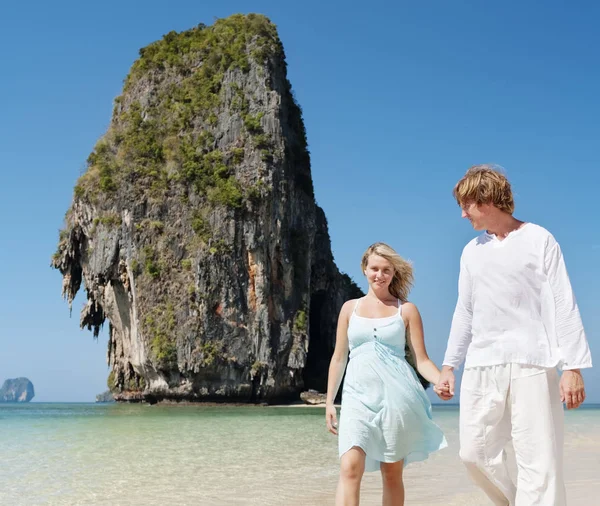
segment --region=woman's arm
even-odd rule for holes
[[[402,305],[402,315],[405,321],[407,331],[406,334],[407,343],[415,359],[416,366],[419,373],[432,384],[438,384],[440,372],[438,368],[428,356],[424,341],[424,333],[422,320],[419,312],[417,308],[414,304],[407,302]]]
[[[326,403],[326,421],[328,430],[334,434],[337,434],[337,417],[334,402],[344,373],[348,358],[349,347],[347,334],[349,319],[354,301],[347,301],[342,307],[339,315],[336,336],[336,342],[334,352],[330,362]]]

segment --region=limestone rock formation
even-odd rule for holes
[[[312,405],[322,405],[326,403],[326,393],[320,393],[313,389],[300,393],[300,398],[305,404]]]
[[[14,379],[9,379],[5,380],[3,385],[0,389],[0,402],[29,402],[35,396],[34,387],[31,381],[28,378],[22,377]]]
[[[337,315],[344,300],[361,295],[358,287],[334,265],[325,215],[315,202],[307,142],[301,114],[287,78],[284,51],[273,23],[261,15],[237,15],[180,33],[170,32],[162,39],[142,49],[115,104],[110,126],[89,157],[87,171],[78,181],[52,263],[63,275],[63,294],[70,304],[83,283],[88,301],[81,313],[81,324],[97,336],[106,319],[109,323],[108,361],[111,368],[108,383],[117,400],[192,400],[271,401],[294,400],[307,388],[326,390],[327,367],[334,345]]]

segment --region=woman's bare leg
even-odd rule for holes
[[[403,461],[399,461],[392,463],[381,463],[380,467],[382,475],[383,487],[383,506],[403,506],[405,493],[404,494],[403,475]]]
[[[359,506],[360,486],[365,466],[365,453],[360,447],[353,447],[341,457],[340,468],[340,476],[337,489],[335,506]]]

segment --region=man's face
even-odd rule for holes
[[[488,205],[482,204],[478,204],[474,202],[471,202],[461,205],[462,215],[461,213],[462,218],[468,218],[472,225],[475,230],[484,230],[487,228],[486,221],[487,213],[487,209]]]

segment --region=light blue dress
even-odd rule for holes
[[[397,314],[387,318],[367,318],[356,315],[359,299],[350,318],[348,332],[350,356],[343,387],[338,440],[340,457],[354,446],[360,447],[366,454],[365,471],[378,471],[381,462],[388,463],[404,460],[405,464],[426,459],[429,454],[448,446],[444,434],[432,420],[431,404],[414,371],[405,358],[405,326],[401,315],[402,307],[399,301]]]

